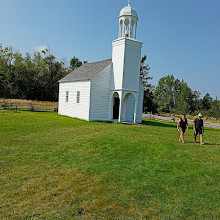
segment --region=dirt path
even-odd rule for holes
[[[143,114],[142,117],[145,118],[150,119],[154,119],[159,121],[172,122],[176,122],[176,124],[179,118],[171,117],[167,117],[155,115],[147,114]],[[220,129],[220,123],[215,123],[205,122],[204,120],[204,126],[207,127],[211,128]],[[193,120],[188,119],[188,121],[189,125],[193,125]]]

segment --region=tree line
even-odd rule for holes
[[[209,93],[206,93],[202,99],[200,91],[193,91],[187,84],[184,80],[175,79],[174,75],[168,75],[161,78],[158,83],[156,87],[152,86],[148,81],[153,78],[149,76],[149,65],[145,65],[146,57],[145,55],[141,61],[141,78],[145,78],[143,80],[145,88],[144,93],[144,97],[143,112],[151,112],[155,113],[162,112],[174,114],[186,114],[195,115],[200,112],[204,115],[209,117],[220,118],[220,100],[216,97],[214,100]]]
[[[57,81],[68,74],[73,70],[78,67],[82,65],[82,63],[79,59],[74,56],[70,61],[70,64],[68,65],[63,61],[58,61],[54,55],[47,49],[31,54],[32,53],[27,53],[23,56],[20,52],[16,51],[11,47],[4,47],[0,43],[0,97],[5,98],[30,99],[28,100],[54,101],[58,101],[58,85]]]
[[[35,100],[48,101],[58,101],[58,85],[57,81],[68,74],[75,69],[87,62],[88,61],[80,61],[75,55],[70,61],[68,65],[63,60],[59,61],[50,50],[46,49],[39,52],[32,53],[27,53],[24,55],[10,47],[4,47],[0,43],[0,97],[5,98],[11,98]],[[193,91],[184,80],[175,79],[173,75],[166,76],[160,79],[156,88],[149,83],[152,78],[149,75],[150,66],[145,63],[147,59],[146,54],[141,60],[140,77],[145,87],[144,94],[144,99],[143,112],[162,112],[180,114],[184,113],[191,114],[195,114],[199,112],[211,117],[220,118],[220,102],[217,98],[213,99],[208,92],[203,98],[200,98],[200,91]]]

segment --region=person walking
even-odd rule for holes
[[[183,141],[181,142],[184,143],[184,134],[187,128],[188,131],[189,128],[188,123],[186,117],[186,116],[184,113],[183,115],[179,120],[177,124],[177,130],[179,130],[180,134],[180,135],[179,141]]]
[[[204,125],[203,121],[201,117],[202,117],[202,115],[200,112],[197,117],[194,121],[193,123],[194,135],[194,139],[195,143],[197,143],[196,141],[196,137],[199,133],[200,139],[200,144],[203,145],[204,145],[203,141]]]

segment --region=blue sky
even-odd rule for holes
[[[152,84],[156,85],[160,78],[169,74],[173,74],[177,78],[184,79],[193,90],[198,90],[204,95],[207,91],[214,97],[220,98],[220,0],[131,0],[131,5],[137,10],[139,18],[137,39],[143,42],[142,54],[148,55],[148,62],[151,68],[150,75],[153,76]],[[0,42],[5,46],[11,46],[23,53],[28,52],[33,52],[39,47],[44,45],[50,48],[59,59],[65,58],[67,62],[75,55],[82,60],[86,60],[90,62],[111,58],[112,49],[111,44],[112,40],[116,39],[118,34],[118,16],[121,8],[127,5],[127,0],[79,0],[81,1],[72,0],[0,0]]]

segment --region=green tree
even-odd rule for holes
[[[154,100],[153,102],[154,96],[153,91],[154,93],[154,88],[150,83],[149,86],[148,84],[144,90],[143,108],[143,112],[150,112],[157,113],[157,107],[154,102]]]
[[[176,96],[177,103],[174,106],[174,112],[181,113],[189,113],[189,114],[193,111],[194,111],[193,93],[193,91],[188,87],[187,83],[182,80],[179,84],[178,93]]]
[[[39,100],[57,101],[58,97],[58,85],[57,81],[63,77],[68,73],[68,71],[65,67],[63,62],[58,62],[53,54],[48,50],[44,51],[42,51],[42,55],[38,53],[35,54],[35,58],[34,59],[36,63],[38,71],[38,85],[40,93],[40,95],[38,92],[38,97],[41,99]]]
[[[140,78],[142,82],[144,85],[144,91],[143,108],[143,112],[156,112],[156,106],[154,105],[153,98],[154,97],[153,94],[154,86],[153,86],[148,82],[153,78],[149,76],[149,72],[150,68],[148,64],[145,64],[147,57],[148,56],[144,55],[141,60],[140,69]]]
[[[201,102],[202,106],[201,109],[203,110],[207,110],[211,109],[212,105],[213,98],[211,97],[209,93],[206,93],[202,100],[202,104]]]
[[[220,118],[220,102],[217,98],[216,96],[216,99],[212,102],[211,115],[209,116],[216,118]]]
[[[1,97],[10,97],[12,90],[12,85],[10,81],[11,74],[13,70],[14,52],[12,48],[13,47],[7,47],[3,48],[2,44],[0,44],[0,93]]]
[[[74,70],[79,67],[82,66],[83,63],[79,60],[80,59],[74,56],[70,61],[70,66],[71,70]],[[84,61],[84,63],[87,63],[87,61]]]
[[[187,83],[178,79],[175,79],[173,75],[169,75],[160,79],[154,93],[154,101],[155,103],[158,107],[158,111],[162,112],[173,113],[191,113],[193,108],[194,103],[193,102],[193,91],[188,87]]]
[[[11,47],[7,47],[3,48],[0,44],[0,96],[6,98],[17,98],[34,99],[43,100],[56,101],[58,97],[58,85],[57,81],[64,76],[69,73],[69,69],[66,68],[63,62],[58,62],[55,57],[49,50],[45,50],[39,53],[40,52],[35,53],[33,56],[28,53],[24,56],[18,52],[14,51]]]
[[[158,107],[158,111],[161,112],[172,112],[176,101],[175,94],[176,87],[175,84],[175,80],[172,74],[167,76],[160,79],[156,88],[155,87],[154,96],[154,101]]]
[[[145,87],[147,87],[149,83],[149,79],[150,81],[151,79],[153,78],[149,76],[149,72],[150,68],[148,64],[145,64],[146,60],[147,60],[147,56],[145,55],[144,55],[141,60],[140,67],[140,76],[141,80],[143,83]]]
[[[201,93],[198,91],[193,91],[193,107],[192,111],[195,112],[193,111],[199,112],[200,110],[200,101],[201,103],[200,98]]]

